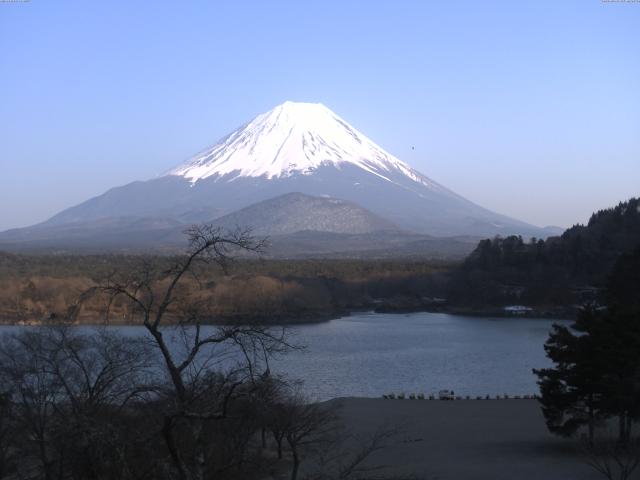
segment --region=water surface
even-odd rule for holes
[[[274,369],[304,380],[307,391],[321,398],[344,396],[379,396],[385,393],[434,393],[441,389],[451,389],[460,395],[523,395],[537,392],[536,378],[530,370],[549,365],[543,347],[554,320],[545,319],[469,317],[432,313],[394,314],[371,314],[354,315],[321,324],[300,326],[294,329],[295,338],[308,346],[306,351],[291,354],[277,362]]]
[[[385,393],[434,393],[442,389],[453,389],[457,395],[517,395],[537,393],[536,379],[531,370],[549,365],[543,346],[553,323],[562,321],[544,319],[471,317],[431,313],[393,314],[360,313],[327,322],[290,327],[291,342],[307,347],[301,351],[295,351],[273,362],[272,371],[303,380],[305,393],[317,399],[350,396],[378,397]],[[147,335],[142,326],[113,327],[129,335]],[[5,332],[28,327],[0,327]]]

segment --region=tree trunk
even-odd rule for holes
[[[278,435],[274,433],[273,435],[277,445],[277,451],[278,459],[282,459],[283,454],[282,453],[282,443],[283,437]]]
[[[45,442],[42,438],[38,442],[39,446],[39,450],[42,464],[44,472],[44,476],[45,480],[53,480],[53,476],[51,470],[51,462],[49,461],[46,447]]]
[[[291,480],[296,480],[299,468],[300,462],[297,452],[296,448],[292,446],[291,449],[292,450],[293,464],[291,475]]]
[[[173,435],[173,420],[169,417],[165,417],[162,432],[172,460],[178,472],[178,478],[181,480],[189,480],[188,477],[187,470],[177,448]]]
[[[588,426],[589,436],[588,440],[590,448],[591,447],[593,447],[594,440],[595,424],[594,411],[592,401],[593,403],[593,397],[591,396],[590,395],[589,413],[588,411],[589,417],[589,422]]]
[[[620,445],[626,445],[627,441],[627,436],[626,431],[627,421],[625,413],[620,413],[619,417],[619,436],[618,441]]]
[[[196,424],[192,428],[193,434],[195,438],[195,463],[196,461],[195,471],[193,477],[194,480],[204,480],[205,476],[205,464],[206,460],[205,455],[205,450],[202,432],[203,428],[202,421],[200,420],[195,420]]]

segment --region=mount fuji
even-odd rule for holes
[[[480,207],[429,178],[386,151],[322,104],[286,102],[258,116],[182,164],[154,179],[135,182],[109,190],[105,193],[63,211],[41,224],[0,234],[0,243],[52,238],[47,232],[53,232],[60,243],[65,233],[96,229],[111,229],[111,233],[136,226],[154,232],[196,222],[211,222],[239,210],[279,196],[296,192],[310,196],[343,200],[380,220],[377,224],[392,225],[394,230],[439,237],[456,236],[485,236],[519,234],[526,236],[546,237],[551,232]],[[326,215],[329,209],[307,210],[304,215]],[[334,227],[348,234],[348,226]]]

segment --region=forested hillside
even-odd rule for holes
[[[521,303],[529,305],[569,305],[600,298],[602,289],[616,260],[621,254],[631,252],[640,245],[640,199],[633,198],[614,207],[596,212],[591,217],[587,225],[576,225],[566,231],[559,237],[551,237],[545,241],[533,238],[528,241],[516,236],[483,240],[453,275],[449,285],[449,299],[454,304],[474,306],[502,305],[512,303]]]
[[[299,322],[319,320],[360,309],[409,310],[425,309],[431,298],[443,295],[450,264],[435,261],[377,260],[310,260],[280,261],[241,260],[230,264],[226,272],[214,265],[199,265],[198,274],[213,280],[204,284],[195,277],[185,280],[183,298],[208,303],[211,317],[203,320],[213,322],[243,322],[255,320],[275,322]],[[14,255],[0,252],[0,322],[37,322],[64,317],[69,307],[76,302],[83,292],[100,283],[114,273],[125,275],[150,265],[159,270],[167,270],[175,259],[167,256],[94,255],[42,256]],[[85,304],[77,321],[84,323],[102,322],[105,309],[104,299],[97,297]],[[111,306],[112,321],[128,322],[131,314],[126,305],[115,304]]]

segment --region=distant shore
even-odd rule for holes
[[[520,318],[540,318],[570,320],[575,319],[576,307],[572,306],[563,306],[527,307],[523,310],[510,311],[501,306],[496,306],[474,307],[433,303],[434,302],[416,305],[409,303],[400,303],[392,301],[376,305],[373,309],[376,313],[416,313],[420,312],[433,313],[441,313],[464,316],[493,317]]]
[[[446,307],[441,309],[427,310],[433,313],[444,313],[463,316],[494,317],[517,318],[542,318],[549,319],[570,320],[574,320],[577,311],[575,307],[562,307],[542,308],[532,307],[531,310],[522,312],[509,312],[500,307],[475,308],[461,307]]]
[[[442,305],[434,306],[402,304],[395,302],[377,303],[365,308],[327,312],[320,312],[313,314],[306,313],[299,315],[292,314],[282,315],[243,315],[205,319],[200,323],[212,325],[251,324],[282,325],[297,325],[321,323],[361,313],[398,314],[423,313],[440,313],[463,316],[472,316],[492,318],[500,317],[509,318],[543,318],[548,319],[571,320],[575,317],[575,308],[561,307],[539,309],[534,307],[529,311],[518,313],[511,313],[499,307],[473,308]],[[0,325],[16,325],[31,326],[61,323],[64,318],[53,315],[47,318],[0,318]],[[109,319],[108,325],[129,326],[141,324],[138,322],[132,322],[127,318],[119,318],[114,316]],[[102,325],[107,324],[103,318],[97,317],[93,319],[83,319],[78,325]]]

